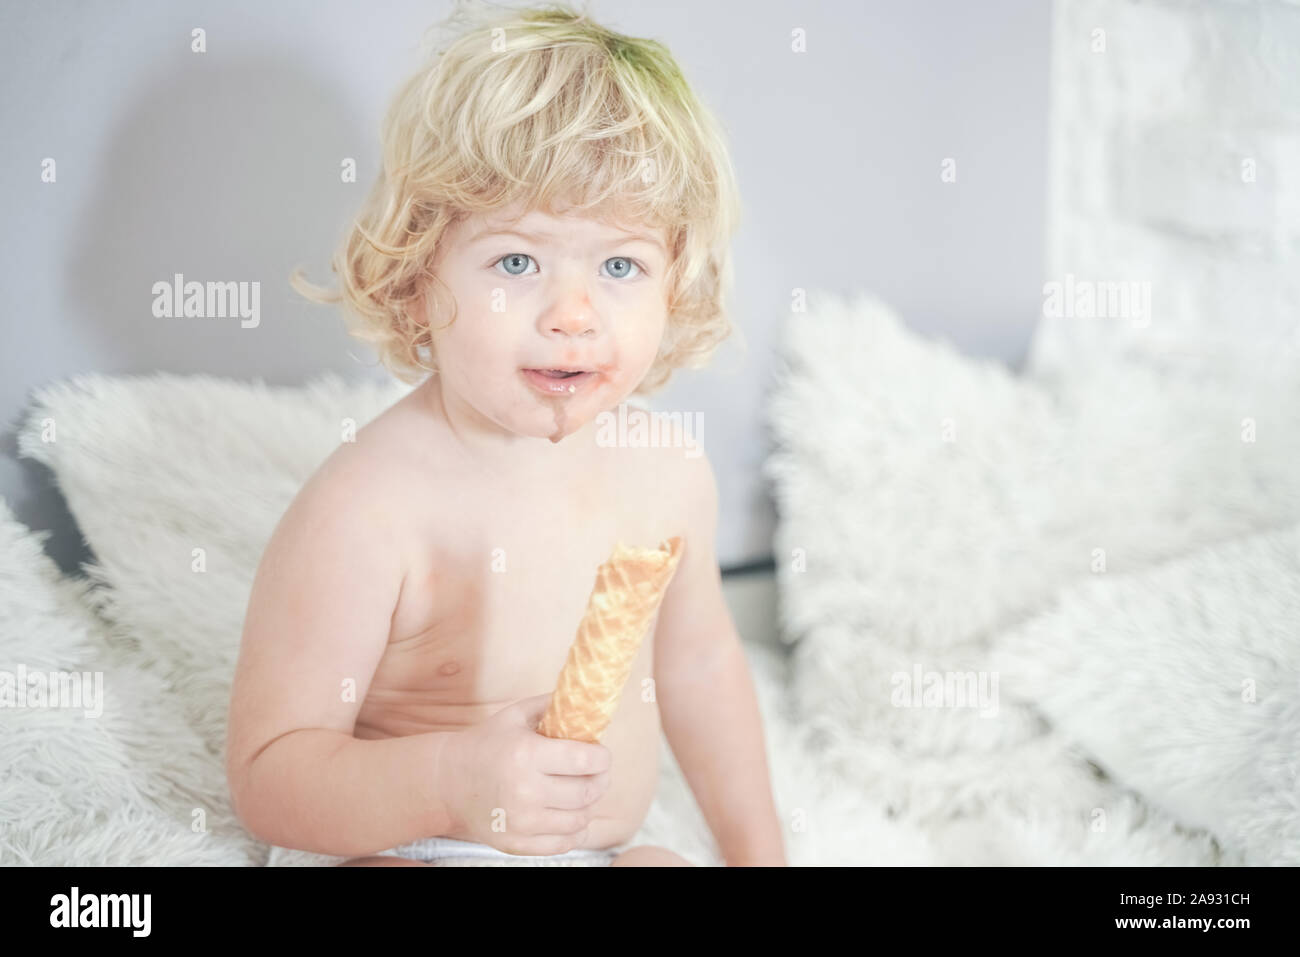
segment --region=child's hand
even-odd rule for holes
[[[481,723],[451,736],[445,744],[439,769],[440,782],[449,810],[466,838],[517,855],[547,855],[563,853],[583,845],[593,804],[606,793],[610,780],[611,752],[601,744],[549,738],[535,730],[548,704],[550,693],[519,700]]]

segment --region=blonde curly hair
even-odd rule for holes
[[[732,330],[723,301],[732,282],[729,242],[741,215],[735,176],[719,125],[693,93],[668,50],[659,41],[623,36],[562,5],[500,11],[480,3],[477,9],[462,5],[444,22],[454,33],[400,88],[383,122],[383,168],[332,263],[342,288],[334,292],[307,282],[298,268],[289,281],[306,298],[319,303],[343,303],[349,333],[374,345],[384,366],[408,384],[437,369],[431,327],[434,316],[455,320],[455,300],[434,274],[433,263],[445,231],[468,216],[521,203],[525,209],[581,211],[607,222],[629,221],[665,227],[671,263],[666,275],[668,318],[659,352],[636,392],[644,395],[662,388],[677,367],[701,367]]]

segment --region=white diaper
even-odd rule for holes
[[[440,866],[609,866],[622,851],[622,847],[599,849],[578,848],[561,854],[541,856],[528,856],[511,854],[485,844],[438,836],[421,839],[383,852],[379,856],[396,856]]]

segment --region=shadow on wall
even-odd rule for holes
[[[93,201],[78,218],[65,265],[62,307],[69,333],[87,339],[86,350],[96,357],[90,371],[108,374],[200,373],[292,385],[328,369],[359,377],[387,377],[366,347],[347,336],[338,310],[303,301],[287,283],[292,268],[303,264],[314,282],[332,284],[329,258],[378,171],[379,149],[375,125],[350,114],[337,80],[299,67],[290,56],[223,59],[214,53],[184,54],[160,65],[140,83],[134,99],[115,124],[102,154],[83,160],[94,169]],[[45,549],[64,571],[76,575],[80,562],[91,558],[45,467],[20,459],[20,494],[8,497],[17,518],[31,527],[52,531]],[[256,312],[241,320],[238,308],[223,310],[225,317],[158,318],[154,315],[155,283],[173,283],[176,274],[197,282],[241,283]],[[17,459],[13,428],[0,439],[0,448]],[[356,162],[356,181],[343,182],[342,165],[348,157]],[[81,160],[70,157],[60,171],[66,177]]]

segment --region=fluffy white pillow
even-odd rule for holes
[[[817,729],[829,761],[901,815],[972,815],[993,807],[1068,821],[1079,841],[1089,841],[1088,819],[1117,800],[1115,789],[1024,701],[1002,701],[994,717],[970,707],[897,707],[902,676],[982,671],[991,638],[1042,610],[1060,588],[1088,578],[1103,559],[1110,573],[1138,569],[1214,542],[1300,518],[1300,382],[1180,381],[1145,368],[1102,367],[1059,384],[1019,380],[999,363],[963,357],[946,342],[928,340],[908,331],[888,307],[867,295],[848,301],[822,293],[786,324],[768,416],[777,446],[767,465],[780,516],[775,545],[785,635],[794,647],[794,692],[802,720]],[[1254,419],[1257,441],[1243,442],[1243,419]]]
[[[776,550],[790,641],[823,622],[889,628],[892,640],[928,649],[965,643],[1040,605],[1055,587],[1088,575],[1101,547],[1109,572],[1130,570],[1185,553],[1190,547],[1300,520],[1300,377],[1250,382],[1176,379],[1144,367],[1107,366],[1060,384],[1019,380],[998,362],[965,358],[946,342],[914,335],[885,304],[864,295],[851,302],[822,294],[786,324],[768,418],[778,445],[766,466],[782,513]],[[1257,441],[1242,441],[1245,419],[1253,419]]]
[[[121,639],[144,652],[185,703],[186,717],[214,755],[223,755],[229,691],[253,575],[273,528],[304,481],[343,439],[346,419],[361,427],[410,388],[399,384],[347,383],[331,373],[300,387],[272,387],[211,377],[158,374],[146,377],[83,376],[38,390],[19,441],[21,453],[48,465],[97,560],[85,570],[98,587],[90,595],[104,617],[113,622]]]
[[[1001,672],[1003,693],[1035,704],[1069,738],[1080,743],[1120,784],[1137,790],[1185,824],[1210,830],[1253,865],[1300,865],[1300,643],[1300,525],[1205,548],[1161,567],[1131,575],[1105,575],[1062,594],[1051,610],[998,639],[989,662]]]
[[[134,865],[246,865],[265,861],[266,851],[245,833],[233,816],[220,766],[213,762],[160,677],[149,671],[138,657],[108,641],[105,626],[84,601],[87,584],[66,579],[41,550],[46,533],[33,533],[16,521],[0,499],[0,668],[17,680],[21,664],[26,674],[55,672],[100,673],[87,690],[103,692],[100,700],[80,708],[0,707],[0,738],[3,742],[3,771],[0,775],[0,865],[83,866]]]

